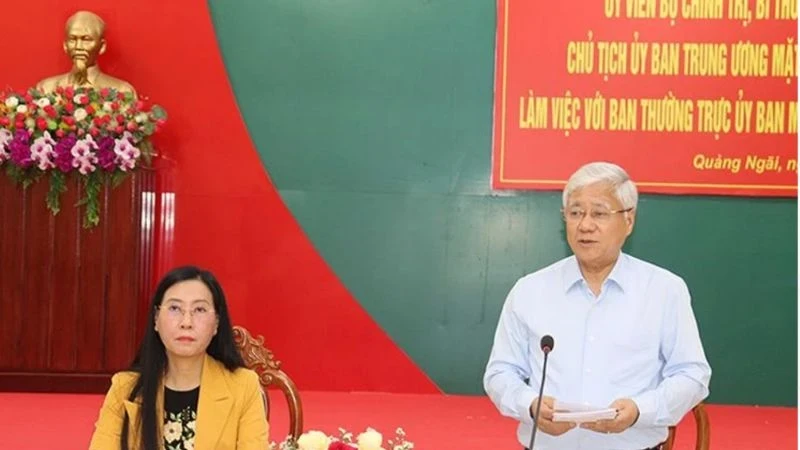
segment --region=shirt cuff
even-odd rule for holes
[[[632,400],[637,406],[639,410],[639,418],[632,426],[633,428],[648,427],[652,427],[656,421],[658,406],[658,399],[656,391],[648,391],[632,398]]]
[[[531,406],[534,400],[537,396],[539,392],[528,386],[524,386],[516,397],[517,399],[517,410],[521,422],[532,424],[533,423],[533,419],[531,415]]]

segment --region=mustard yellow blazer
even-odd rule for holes
[[[206,355],[202,371],[196,421],[195,450],[263,450],[268,448],[268,430],[263,393],[256,373],[252,370],[241,368],[231,372],[211,356]],[[140,401],[127,401],[139,375],[134,372],[119,372],[112,377],[112,384],[104,400],[90,445],[90,450],[111,450],[120,448],[120,437],[125,411],[130,419],[128,442],[131,450],[138,449],[139,437],[133,431],[133,425],[138,420],[140,412]],[[157,415],[163,422],[163,387],[157,398]]]

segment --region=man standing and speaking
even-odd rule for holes
[[[680,277],[664,269],[621,252],[623,245],[634,227],[638,197],[636,186],[623,169],[611,163],[596,162],[583,166],[571,176],[564,189],[562,201],[567,240],[573,255],[518,280],[508,295],[501,313],[492,350],[484,376],[484,388],[501,413],[519,420],[517,437],[522,446],[528,447],[535,416],[539,414],[535,450],[631,450],[656,449],[666,440],[669,426],[677,424],[683,416],[708,395],[711,369],[706,359],[686,284]],[[614,408],[616,417],[579,424],[553,420],[557,403]],[[549,357],[540,413],[536,411],[544,359],[539,341],[547,334],[555,339],[553,355]]]

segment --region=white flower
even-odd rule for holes
[[[194,450],[195,448],[194,438],[184,442],[184,449],[187,450]]]
[[[15,108],[19,105],[19,100],[18,98],[14,96],[9,96],[5,101],[5,103],[6,107],[10,109]]]
[[[85,96],[86,98],[86,94],[78,94],[73,97],[73,100],[75,104],[83,104],[82,101]]]
[[[322,432],[313,430],[302,434],[297,442],[299,450],[326,450],[330,444],[330,438]]]
[[[43,108],[47,107],[51,104],[49,99],[45,97],[38,99],[34,102],[38,107]]]
[[[17,105],[16,112],[19,113],[23,114],[28,112],[28,106],[23,104],[18,106]]]
[[[113,111],[112,104],[111,102],[106,101],[105,103],[104,101],[102,108],[104,111],[111,112]]]
[[[81,121],[85,119],[88,115],[87,111],[83,108],[78,108],[74,111],[73,116],[76,121]]]
[[[358,450],[380,450],[382,443],[382,435],[378,432],[372,428],[368,428],[364,433],[359,434],[357,441],[358,443]]]
[[[191,430],[191,431],[195,431],[196,429],[196,421],[194,420],[187,422],[187,428]]]
[[[147,121],[148,119],[148,115],[145,113],[140,113],[135,116],[135,121],[138,123],[143,123]]]
[[[171,422],[171,421],[164,425],[163,431],[165,440],[169,442],[174,442],[181,438],[182,432],[182,426],[180,422]]]

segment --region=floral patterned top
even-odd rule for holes
[[[175,391],[165,387],[164,400],[164,423],[163,427],[164,447],[167,450],[194,450],[194,445],[196,430],[197,407],[199,398],[199,392],[200,386],[190,391]]]

